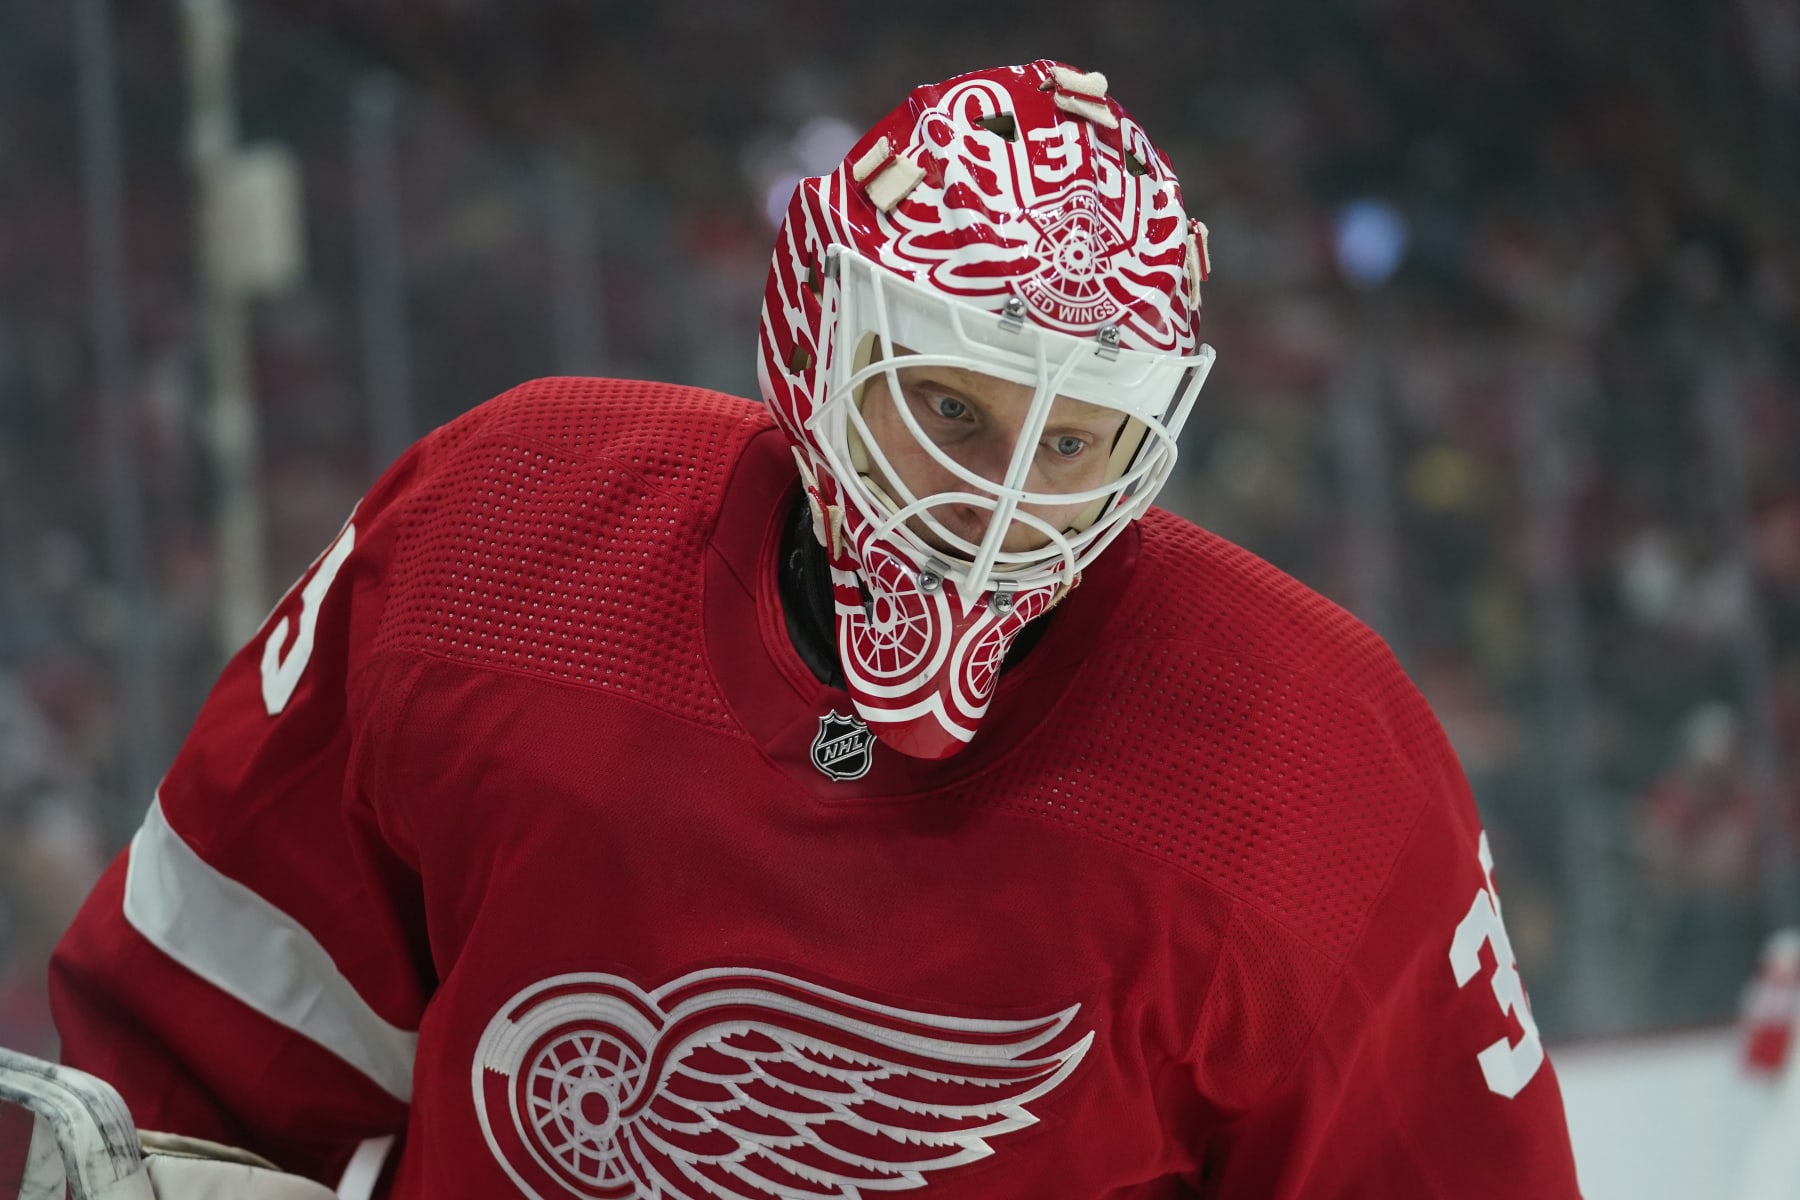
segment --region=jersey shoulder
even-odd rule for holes
[[[1346,961],[1421,817],[1434,806],[1460,824],[1474,819],[1466,784],[1436,720],[1381,638],[1351,614],[1247,551],[1165,512],[1153,510],[1141,524],[1136,567],[1098,649],[1052,725],[1056,754],[1081,759],[1064,773],[1089,782],[1095,796],[1056,814],[1166,859],[1336,963]]]
[[[1152,638],[1256,657],[1272,669],[1297,671],[1340,688],[1377,693],[1386,689],[1410,687],[1384,641],[1363,622],[1337,604],[1246,549],[1164,510],[1154,509],[1144,519],[1134,591],[1123,614],[1122,636]]]
[[[690,719],[724,721],[700,648],[702,556],[724,486],[746,441],[771,423],[762,405],[716,392],[655,382],[588,378],[546,378],[521,385],[472,410],[427,438],[404,504],[393,516],[388,589],[373,650],[408,652],[575,685],[623,690]]]
[[[474,408],[433,435],[435,460],[505,457],[512,444],[556,450],[558,463],[588,463],[605,458],[630,469],[643,483],[684,501],[704,503],[717,489],[717,479],[728,470],[744,440],[772,424],[764,406],[742,398],[700,388],[654,381],[580,377],[547,377],[523,383]]]

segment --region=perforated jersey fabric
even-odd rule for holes
[[[375,651],[405,648],[581,685],[616,688],[688,719],[715,725],[724,721],[695,636],[700,624],[697,563],[705,527],[685,517],[715,502],[727,446],[743,437],[748,418],[742,403],[668,385],[553,378],[506,395],[441,434],[440,465],[420,490],[398,535],[395,572]]]
[[[1032,811],[1165,858],[1292,926],[1324,955],[1341,961],[1424,805],[1439,795],[1429,787],[1395,787],[1396,770],[1442,769],[1451,754],[1434,720],[1379,638],[1337,606],[1243,550],[1159,510],[1146,518],[1138,574],[1081,688],[1096,704],[1059,708],[1046,740],[1059,748],[1068,771]],[[992,784],[995,802],[1018,805],[1020,779],[1001,774]]]
[[[856,770],[816,766],[818,747],[847,734],[848,695],[819,682],[788,640],[776,558],[799,488],[786,443],[759,405],[694,389],[626,381],[555,379],[521,385],[420,442],[362,501],[345,531],[225,671],[162,786],[145,833],[106,875],[57,953],[51,991],[68,1061],[113,1080],[145,1125],[243,1146],[328,1183],[363,1137],[401,1137],[380,1194],[399,1198],[800,1196],[1341,1198],[1576,1196],[1559,1093],[1514,980],[1474,805],[1440,730],[1381,642],[1344,612],[1235,546],[1155,511],[1091,566],[1029,653],[1002,676],[984,728],[963,754],[933,763],[844,740]]]

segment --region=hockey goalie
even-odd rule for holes
[[[1214,356],[1199,338],[1208,231],[1187,213],[1172,164],[1096,74],[1042,60],[918,87],[831,171],[796,188],[771,261],[756,359],[763,403],[643,380],[551,379],[520,385],[428,436],[395,464],[223,674],[125,854],[95,889],[52,962],[51,998],[67,1062],[114,1083],[143,1124],[250,1150],[320,1185],[343,1179],[373,1139],[394,1139],[373,1194],[388,1200],[865,1200],[907,1193],[933,1200],[1576,1200],[1560,1094],[1503,924],[1489,844],[1448,740],[1382,640],[1343,610],[1227,541],[1153,507]],[[143,1174],[238,1170],[261,1187],[291,1185],[255,1163],[151,1157]],[[95,1121],[111,1175],[132,1179],[129,1121]]]

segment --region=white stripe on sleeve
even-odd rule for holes
[[[338,1200],[370,1200],[380,1177],[381,1170],[395,1140],[394,1134],[363,1140],[358,1146],[347,1165],[336,1190]]]
[[[418,1035],[388,1023],[371,1008],[339,970],[324,947],[294,919],[240,883],[209,867],[167,822],[158,795],[131,844],[123,904],[125,919],[156,947],[201,978],[264,1015],[312,1041],[354,1067],[400,1101],[410,1102]]]

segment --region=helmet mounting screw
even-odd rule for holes
[[[1016,333],[1021,331],[1025,323],[1026,311],[1025,301],[1017,295],[1009,295],[1004,302],[1000,322],[1001,328],[1007,332]]]
[[[1095,352],[1098,356],[1109,361],[1117,359],[1120,348],[1120,333],[1117,325],[1109,325],[1101,328],[1097,335],[1098,346]]]

